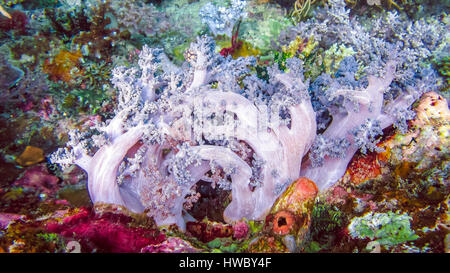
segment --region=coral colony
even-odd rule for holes
[[[207,24],[210,30],[215,36],[225,34],[229,37],[233,36],[232,35],[232,30],[235,24],[238,20],[247,16],[247,14],[244,10],[247,4],[246,0],[231,0],[230,6],[219,6],[209,2],[202,7],[199,14],[202,19],[202,23]]]
[[[7,187],[0,187],[1,206],[0,252],[28,252],[33,241],[40,246],[33,249],[42,252],[49,241],[55,247],[67,244],[67,239],[89,252],[297,252],[449,252],[450,246],[448,231],[448,147],[449,110],[447,102],[449,37],[447,16],[419,4],[389,1],[250,1],[241,0],[219,1],[86,1],[0,1],[2,39],[7,41],[0,48],[0,83],[3,99],[12,104],[1,108],[13,133],[4,131],[1,153],[6,164],[14,164],[22,169]],[[43,228],[30,237],[26,227],[35,221]],[[174,24],[181,17],[193,21],[185,26]],[[21,202],[37,210],[14,209]],[[88,192],[88,206],[80,193]],[[17,134],[21,139],[15,142],[9,134]],[[42,30],[37,27],[41,22],[48,22]],[[367,9],[373,16],[360,15]],[[433,236],[441,241],[425,241]],[[278,10],[268,17],[267,10]],[[416,8],[422,15],[412,16]],[[12,234],[26,234],[19,239]],[[29,37],[31,29],[38,34]],[[169,225],[175,233],[166,232]]]
[[[224,212],[224,217],[229,223],[240,219],[259,220],[264,219],[277,197],[299,176],[309,177],[321,190],[330,187],[344,175],[349,162],[358,150],[364,153],[376,150],[377,136],[381,135],[383,129],[412,117],[408,112],[411,105],[429,86],[421,83],[426,80],[431,81],[430,75],[417,79],[401,68],[415,69],[419,58],[426,58],[429,51],[417,52],[410,48],[404,49],[404,43],[413,43],[418,31],[424,32],[420,22],[406,27],[413,28],[414,36],[398,37],[384,29],[398,27],[388,20],[395,20],[394,13],[378,20],[377,30],[371,32],[363,31],[356,21],[350,20],[343,1],[332,1],[323,13],[330,18],[321,25],[311,20],[296,28],[306,28],[315,38],[325,41],[332,38],[321,35],[333,35],[355,47],[370,74],[364,79],[354,80],[358,64],[354,57],[347,58],[339,67],[336,79],[327,74],[322,75],[311,85],[304,81],[302,60],[295,58],[286,59],[286,71],[282,71],[275,65],[268,69],[268,82],[250,73],[249,67],[256,63],[253,57],[233,59],[223,57],[216,53],[214,40],[206,36],[199,37],[185,53],[186,63],[180,67],[174,66],[161,50],[144,47],[139,56],[139,67],[130,68],[118,67],[113,70],[112,82],[119,92],[115,117],[104,124],[97,124],[90,133],[73,131],[67,148],[59,150],[52,158],[52,162],[64,165],[75,163],[88,173],[89,192],[93,201],[122,205],[136,212],[147,211],[159,225],[176,224],[184,230],[185,224],[182,216],[183,204],[193,185],[200,180],[211,182],[222,188],[232,190],[233,199]],[[241,16],[236,6],[243,1],[232,1],[231,14],[212,13],[213,6],[209,3],[200,13],[213,32],[225,33],[224,27],[232,24],[227,20]],[[315,108],[322,112],[327,111],[333,120],[322,134],[318,134]],[[404,87],[394,99],[388,96],[393,81]],[[379,38],[378,32],[391,34],[393,42],[387,42]],[[311,148],[310,157],[305,163],[301,160]],[[408,53],[414,60],[401,59]],[[375,49],[384,55],[372,56]],[[432,48],[439,41],[429,41]],[[362,48],[378,44],[378,48]],[[327,33],[320,33],[325,25]],[[401,41],[399,46],[394,39]]]

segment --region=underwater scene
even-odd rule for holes
[[[0,253],[450,253],[449,195],[450,191],[450,112],[449,108],[450,60],[450,1],[424,0],[126,0],[0,0]]]

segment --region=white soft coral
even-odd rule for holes
[[[402,100],[401,98],[385,106],[383,96],[394,78],[395,72],[395,62],[388,62],[386,65],[386,75],[382,78],[369,76],[367,89],[359,90],[349,90],[339,89],[334,92],[334,96],[343,96],[347,99],[342,106],[342,110],[332,114],[333,120],[326,130],[318,139],[315,146],[311,149],[311,153],[321,151],[323,159],[318,155],[314,155],[302,165],[301,175],[315,181],[320,189],[324,189],[335,183],[343,176],[352,157],[360,148],[373,147],[368,141],[372,140],[375,134],[380,133],[380,129],[383,129],[393,124],[395,120],[391,113],[386,111],[392,108],[391,106]],[[334,146],[325,151],[320,149],[324,144],[324,139],[327,145],[328,141],[343,140],[339,142],[348,143],[340,147]],[[406,109],[412,102],[401,104],[399,107]],[[315,159],[320,158],[320,164],[315,164],[311,159]],[[344,150],[339,152],[328,150],[338,148]],[[362,128],[365,134],[358,134]],[[362,139],[360,135],[369,136]]]
[[[263,219],[276,199],[300,174],[301,160],[313,142],[316,132],[315,115],[307,91],[307,86],[300,80],[300,62],[290,61],[290,71],[286,73],[276,69],[270,70],[271,82],[265,85],[265,89],[252,92],[270,93],[277,89],[280,101],[273,100],[273,104],[269,105],[240,89],[238,82],[250,72],[247,67],[253,59],[225,59],[214,52],[214,45],[211,39],[202,36],[189,50],[189,66],[185,65],[184,70],[173,68],[159,51],[144,48],[140,57],[140,69],[115,69],[114,82],[119,91],[119,102],[117,114],[111,121],[96,128],[102,135],[103,143],[97,143],[98,148],[91,157],[85,149],[80,149],[77,143],[85,144],[89,140],[73,142],[71,156],[78,165],[88,172],[88,189],[93,202],[115,203],[137,212],[146,211],[160,225],[177,224],[180,228],[185,229],[182,213],[185,197],[191,193],[191,188],[199,181],[206,178],[214,166],[221,168],[223,179],[231,179],[232,201],[224,212],[224,218],[230,222],[242,219]],[[232,148],[232,143],[243,143],[250,148],[257,165]],[[171,67],[170,73],[161,74],[161,67]],[[56,156],[53,161],[67,163],[67,159]],[[218,88],[212,88],[211,82],[217,82]],[[256,82],[260,79],[248,77]],[[282,101],[290,101],[289,105]]]

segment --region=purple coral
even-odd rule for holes
[[[93,201],[118,204],[137,212],[145,211],[160,225],[176,224],[184,230],[185,224],[182,215],[185,197],[192,193],[191,188],[200,180],[213,182],[212,177],[220,171],[223,179],[230,179],[233,199],[224,212],[224,218],[230,222],[242,219],[263,219],[282,190],[295,180],[300,174],[301,159],[311,145],[316,133],[315,115],[307,91],[307,87],[301,80],[302,67],[299,60],[287,61],[289,72],[285,73],[274,67],[269,72],[271,82],[265,83],[256,77],[246,76],[251,72],[248,67],[254,63],[254,58],[225,58],[214,52],[215,44],[210,37],[200,37],[186,52],[186,63],[180,68],[172,65],[161,51],[144,47],[140,55],[139,68],[116,68],[113,72],[113,82],[119,91],[119,103],[115,118],[106,123],[97,125],[95,135],[72,131],[68,148],[61,149],[52,157],[52,161],[65,165],[73,162],[88,172],[88,190]],[[242,143],[251,149],[253,160],[242,149]],[[244,78],[248,88],[241,88],[239,82]],[[259,94],[275,94],[264,100]]]

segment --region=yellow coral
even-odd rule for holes
[[[302,54],[304,57],[308,57],[310,55],[314,48],[316,48],[318,46],[319,42],[314,40],[315,39],[311,36],[308,40],[308,41],[305,47],[302,52]]]
[[[245,41],[244,41],[242,45],[236,50],[231,54],[234,59],[241,57],[257,56],[261,54],[260,50],[259,50],[251,45],[251,44]]]

